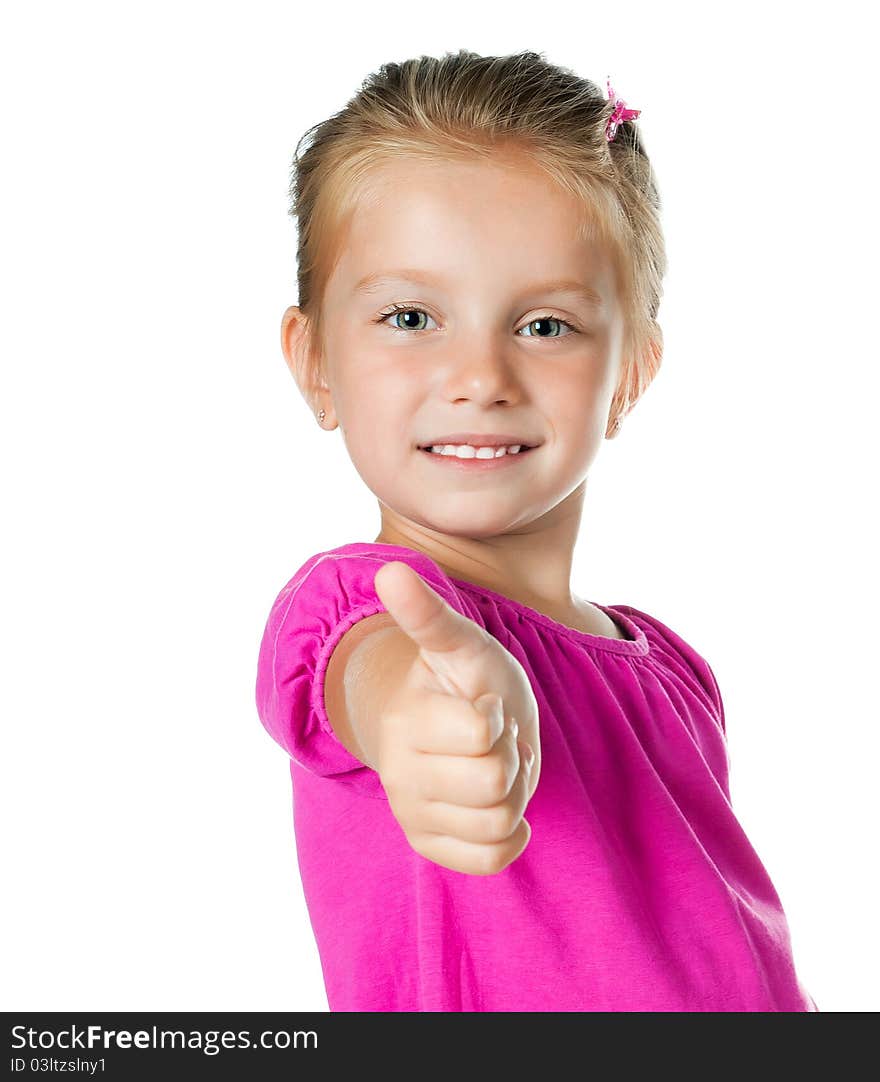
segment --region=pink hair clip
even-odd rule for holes
[[[606,139],[610,141],[614,140],[619,124],[626,120],[638,118],[641,110],[627,109],[625,100],[617,99],[615,93],[610,84],[610,76],[607,76],[608,100],[616,103],[615,108],[606,123]]]

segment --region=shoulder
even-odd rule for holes
[[[352,626],[376,614],[388,612],[375,589],[375,575],[383,564],[397,560],[407,563],[455,610],[470,618],[474,616],[472,602],[457,590],[447,575],[431,558],[418,551],[394,545],[371,543],[351,543],[312,555],[294,574],[277,595],[270,609],[263,636],[260,661],[262,668],[276,666],[281,658],[286,656],[288,667],[294,659],[309,656],[317,660],[320,672],[337,643]]]
[[[277,595],[272,609],[281,621],[293,607],[332,611],[339,616],[341,607],[350,610],[358,605],[379,607],[379,611],[385,611],[374,586],[375,575],[383,564],[394,561],[406,562],[453,607],[463,612],[463,600],[447,575],[430,557],[416,550],[389,544],[360,542],[347,544],[315,554],[298,569]]]
[[[352,645],[377,623],[368,618],[387,611],[374,587],[375,574],[383,564],[397,559],[407,563],[454,608],[468,616],[463,606],[469,603],[458,595],[452,582],[432,559],[414,550],[383,544],[353,543],[318,553],[306,560],[276,596],[265,625],[259,651],[255,691],[257,709],[264,726],[301,766],[319,775],[341,775],[377,796],[376,783],[366,768],[336,736],[325,707],[325,676],[337,645],[358,623],[364,623],[362,632],[356,632],[347,641]]]
[[[629,605],[614,605],[615,609],[621,611],[641,627],[649,641],[653,658],[675,673],[699,695],[707,701],[721,728],[725,732],[724,707],[718,683],[709,663],[692,643],[659,618]]]

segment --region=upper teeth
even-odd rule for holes
[[[431,446],[426,449],[432,452],[462,458],[487,458],[500,457],[506,453],[517,454],[523,445],[516,445],[493,447],[475,447],[471,445],[453,445],[439,445]]]

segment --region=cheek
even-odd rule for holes
[[[553,395],[546,400],[545,410],[547,419],[564,455],[579,458],[601,440],[604,435],[613,387],[607,388],[602,380],[581,380],[561,381],[557,386]]]
[[[393,389],[389,380],[383,377],[382,373],[373,366],[364,363],[362,357],[353,354],[346,357],[345,364],[340,365],[336,381],[333,388],[334,398],[340,410],[349,420],[349,424],[353,429],[364,422],[377,424],[384,420],[384,416],[391,408]]]
[[[417,412],[415,407],[401,401],[400,389],[385,385],[380,381],[352,381],[347,390],[340,409],[340,423],[349,455],[358,467],[374,472],[379,471],[399,470],[410,455],[416,453],[417,430],[414,418]]]
[[[349,380],[346,392],[346,401],[352,412],[365,422],[370,431],[370,441],[374,444],[379,433],[387,444],[399,446],[403,443],[415,444],[418,433],[418,422],[424,411],[424,403],[427,392],[424,379],[415,365],[364,364]]]

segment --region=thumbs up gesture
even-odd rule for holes
[[[524,851],[532,831],[523,813],[536,788],[540,772],[539,710],[526,672],[512,654],[478,624],[452,609],[409,565],[395,560],[382,566],[374,577],[377,594],[400,630],[419,648],[403,678],[388,699],[378,725],[375,764],[394,814],[413,849],[431,861],[450,869],[476,875],[492,875],[504,869]]]

